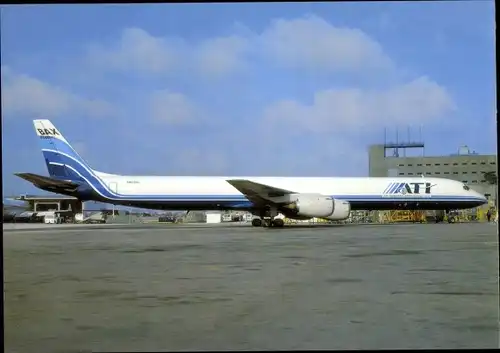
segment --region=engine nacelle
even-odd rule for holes
[[[351,210],[351,206],[349,202],[343,200],[333,199],[334,205],[334,210],[333,214],[325,218],[329,220],[336,221],[344,220],[348,218],[350,214]]]
[[[342,220],[348,218],[351,210],[350,203],[346,201],[338,200],[334,199],[331,197],[318,194],[297,194],[292,196],[292,202],[288,204],[285,208],[293,212],[297,217],[311,218],[315,217],[328,219],[329,220]]]

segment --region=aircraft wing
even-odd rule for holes
[[[40,188],[58,188],[69,189],[76,188],[80,185],[73,182],[55,179],[31,173],[15,173],[15,175],[32,183],[36,186]]]
[[[289,194],[295,193],[296,192],[262,184],[247,180],[243,179],[231,179],[226,181],[230,184],[243,194],[252,202],[257,205],[264,204],[274,203],[270,198],[282,196]]]

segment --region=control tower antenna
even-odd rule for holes
[[[399,143],[398,138],[398,127],[396,127],[396,147],[394,151],[394,157],[399,157],[399,151],[398,147]]]
[[[408,136],[408,140],[400,142],[399,135],[399,128],[396,127],[396,141],[392,142],[387,140],[387,128],[384,129],[384,157],[388,157],[387,151],[392,149],[392,157],[400,157],[399,153],[402,148],[405,158],[407,155],[406,149],[422,149],[422,156],[426,155],[425,154],[425,148],[424,144],[422,140],[422,126],[420,126],[419,133],[420,136],[419,141],[411,141],[411,128],[412,127],[408,126],[407,131]]]
[[[410,134],[410,127],[408,124],[407,129],[407,142],[410,143],[411,143]],[[404,151],[404,157],[406,157],[406,153],[407,149],[402,150]]]
[[[420,126],[420,130],[419,135],[420,133],[419,141],[423,141],[422,136],[422,128],[423,128],[421,124]],[[425,155],[425,147],[422,147],[422,157],[426,156]]]

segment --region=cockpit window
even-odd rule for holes
[[[463,185],[463,189],[467,191],[471,190],[470,189],[467,185]]]

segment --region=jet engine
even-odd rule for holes
[[[313,218],[313,217],[324,218],[330,220],[342,220],[348,218],[351,210],[350,202],[335,199],[331,197],[318,194],[296,194],[291,196],[292,201],[284,206],[288,212],[292,212],[295,216]]]
[[[331,216],[325,217],[325,218],[329,220],[336,221],[344,220],[348,218],[350,214],[351,208],[350,202],[342,200],[334,199],[333,198],[334,206],[334,211]]]

